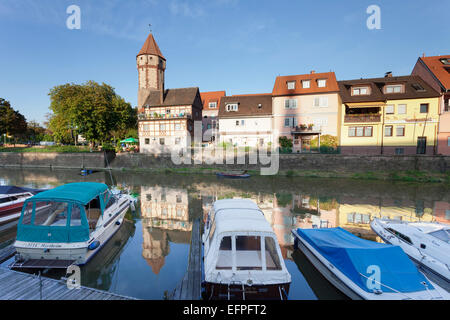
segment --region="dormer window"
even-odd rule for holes
[[[287,84],[287,89],[290,90],[296,89],[295,88],[295,81],[288,81]]]
[[[226,107],[226,111],[229,112],[234,111],[238,111],[238,104],[236,103],[229,103],[231,104],[227,104]]]
[[[210,109],[216,109],[217,107],[217,102],[209,102],[208,106],[209,106]]]
[[[302,88],[310,88],[310,80],[302,80]]]
[[[412,86],[416,91],[425,91],[425,89],[418,83],[413,83]]]
[[[352,94],[353,96],[358,95],[368,95],[369,93],[369,87],[356,87],[352,88]]]
[[[320,79],[316,81],[318,82],[317,83],[318,87],[326,87],[326,79]]]
[[[446,58],[441,58],[440,60],[442,64],[446,65],[450,65],[450,59]]]
[[[386,94],[393,93],[401,93],[405,90],[403,90],[403,85],[386,85],[384,90]]]

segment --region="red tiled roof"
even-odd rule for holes
[[[450,62],[450,55],[444,55],[440,56],[421,57],[419,58],[428,68],[445,88],[446,90],[450,90],[450,65],[446,65],[441,62],[440,59],[448,59]]]
[[[160,50],[152,34],[150,33],[147,39],[137,56],[144,55],[155,55],[160,57],[165,60],[165,59]]]
[[[319,93],[338,92],[339,88],[336,77],[334,72],[320,73],[313,73],[300,75],[280,76],[276,77],[275,83],[272,94],[274,96],[283,96],[290,95],[309,94]],[[326,79],[326,87],[318,87],[317,81],[322,79]],[[310,80],[310,88],[303,88],[301,80]],[[290,81],[295,81],[295,89],[288,89],[287,82],[292,82]]]
[[[202,92],[200,93],[202,102],[203,102],[203,110],[217,110],[219,109],[220,103],[222,97],[226,96],[226,92],[224,91],[212,91],[210,92]],[[212,102],[217,102],[217,107],[214,109],[210,109],[209,107],[209,103]]]

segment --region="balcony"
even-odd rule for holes
[[[319,125],[307,125],[309,126],[304,125],[300,125],[293,128],[294,129],[290,132],[293,134],[320,134],[321,132],[321,126]]]
[[[370,122],[368,123],[380,122],[381,120],[381,115],[379,114],[346,114],[344,117],[344,123],[363,123]]]
[[[192,115],[190,113],[170,114],[147,113],[139,113],[138,116],[138,120],[165,120],[184,119],[192,119]]]

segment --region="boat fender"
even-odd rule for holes
[[[121,223],[118,219],[115,223],[116,225],[120,225]]]
[[[94,250],[99,247],[100,243],[100,241],[95,241],[91,243],[88,247],[89,250]]]

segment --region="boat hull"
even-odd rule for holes
[[[418,257],[413,256],[404,250],[404,251],[422,273],[424,273],[429,279],[437,284],[448,292],[450,292],[450,280],[429,266],[425,264],[421,261],[416,258]],[[371,225],[371,229],[380,237],[382,241],[388,244],[396,245],[390,241],[386,236],[380,231],[385,229],[374,221],[372,221]]]
[[[280,300],[287,300],[288,298],[290,283],[263,285],[254,284],[253,286],[244,285],[244,290],[242,285],[234,284],[222,284],[208,282],[204,282],[202,296],[204,300]]]
[[[250,175],[248,174],[230,174],[220,173],[216,173],[217,176],[220,177],[234,179],[245,179],[250,177]]]
[[[21,210],[25,200],[20,202],[0,207],[0,225],[3,225],[12,221],[20,218]]]

